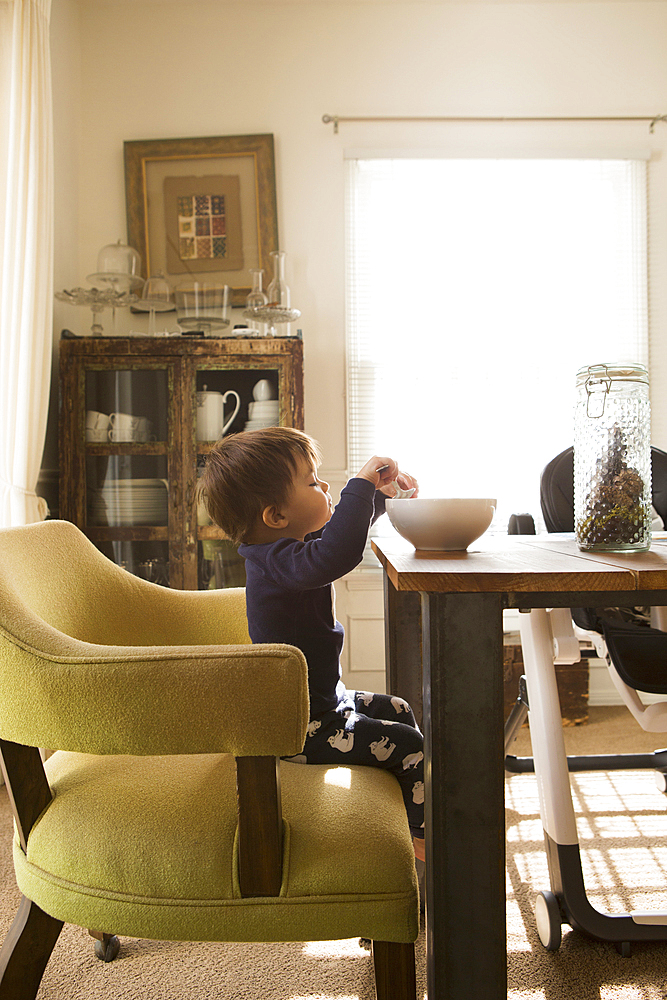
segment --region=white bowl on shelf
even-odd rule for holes
[[[264,419],[250,420],[245,423],[244,430],[247,431],[261,429],[268,427],[279,425],[279,419],[277,417],[273,419]]]
[[[248,417],[252,419],[267,416],[274,416],[278,414],[280,404],[278,400],[265,400],[252,402],[248,404]]]
[[[492,521],[497,503],[496,499],[468,498],[419,498],[405,499],[387,499],[386,510],[393,527],[418,550],[433,551],[463,551],[486,531]]]

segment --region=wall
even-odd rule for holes
[[[306,426],[324,447],[324,476],[337,488],[345,479],[344,272],[343,150],[349,147],[455,149],[496,141],[513,149],[526,148],[527,126],[495,126],[493,133],[472,126],[342,125],[338,135],[320,121],[323,114],[371,115],[612,116],[656,114],[667,111],[667,3],[662,2],[392,2],[318,0],[259,2],[252,0],[53,0],[56,105],[59,217],[64,226],[58,248],[57,273],[63,283],[78,284],[94,269],[99,248],[125,235],[123,140],[268,132],[275,135],[280,241],[285,250],[293,303],[301,309],[306,353]],[[529,134],[543,145],[600,137],[606,142],[652,144],[651,199],[653,208],[651,304],[654,443],[667,447],[667,221],[667,171],[664,154],[667,125],[659,124],[651,138],[645,125],[621,125],[616,131],[592,125],[544,126]],[[56,311],[56,326],[85,327],[88,311],[62,305]],[[81,67],[81,86],[76,100],[72,96],[73,68],[62,69],[76,48]],[[415,314],[419,314],[419,289],[415,289]]]

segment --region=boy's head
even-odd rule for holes
[[[321,458],[318,445],[311,437],[296,429],[287,427],[268,427],[263,429],[230,435],[217,443],[209,455],[199,486],[205,506],[211,518],[235,544],[246,541],[261,522],[264,511],[270,507],[281,508],[289,499],[296,475],[305,461],[315,468],[320,464]]]

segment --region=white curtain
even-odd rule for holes
[[[0,526],[5,527],[41,520],[47,515],[46,502],[35,494],[44,444],[48,409],[52,345],[53,259],[53,153],[51,76],[49,34],[51,0],[18,0],[2,5],[4,49],[10,60],[0,72],[1,107],[7,111],[6,142],[0,150],[4,162],[0,171],[0,182],[5,181],[0,197],[4,204],[4,232],[0,278]]]

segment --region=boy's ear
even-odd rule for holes
[[[281,529],[287,526],[287,519],[274,504],[264,508],[262,515],[262,520],[265,525],[272,529]]]

